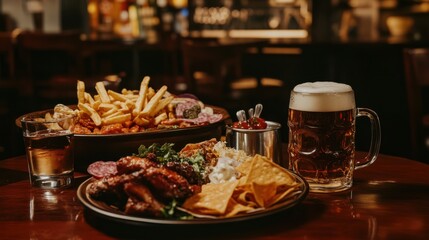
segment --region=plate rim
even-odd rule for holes
[[[226,223],[238,222],[260,218],[284,211],[293,207],[301,203],[305,199],[309,192],[309,186],[306,180],[300,176],[286,169],[290,173],[303,185],[300,193],[296,195],[292,201],[286,201],[275,205],[265,210],[249,213],[227,218],[219,218],[215,219],[207,218],[198,218],[186,220],[172,219],[165,219],[141,217],[115,213],[98,207],[92,204],[91,201],[95,201],[87,198],[86,190],[88,185],[96,179],[92,177],[86,180],[80,184],[77,190],[77,196],[79,200],[84,206],[84,207],[101,216],[118,221],[125,222],[130,224],[145,225],[149,224],[158,225],[210,225]]]

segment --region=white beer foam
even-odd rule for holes
[[[293,95],[290,100],[289,108],[297,110],[313,112],[325,112],[342,111],[351,109],[355,108],[355,103],[354,94],[352,89],[349,85],[340,83],[332,82],[308,82],[301,84],[297,85],[293,90],[294,91]]]
[[[335,93],[348,92],[352,91],[352,89],[349,85],[341,83],[325,81],[321,81],[317,82],[309,82],[300,84],[294,87],[294,91],[296,92],[307,93]]]

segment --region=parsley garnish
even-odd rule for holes
[[[178,161],[179,159],[177,152],[173,149],[174,143],[166,143],[161,146],[159,146],[159,145],[155,143],[148,147],[144,145],[140,145],[137,156],[142,157],[147,157],[148,154],[151,153],[155,154],[156,157],[158,162],[162,164],[173,161]]]
[[[164,207],[161,211],[164,217],[168,219],[180,219],[184,220],[189,219],[193,219],[193,216],[187,213],[181,211],[177,209],[178,205],[178,203],[174,198],[169,204]]]
[[[175,162],[186,163],[192,166],[192,167],[201,179],[203,178],[206,170],[206,163],[203,154],[199,151],[190,157],[179,157],[178,153],[173,149],[175,143],[165,143],[161,146],[155,143],[147,147],[144,145],[140,145],[137,156],[142,157],[146,157],[150,154],[155,154],[157,162],[158,162],[164,165],[170,162]]]

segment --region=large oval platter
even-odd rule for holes
[[[297,192],[297,193],[288,198],[284,201],[262,210],[250,213],[247,213],[227,218],[197,218],[185,220],[165,219],[142,217],[130,216],[125,214],[119,210],[100,201],[95,200],[90,197],[87,191],[89,184],[95,179],[91,178],[86,180],[78,187],[77,194],[78,198],[87,210],[91,213],[96,214],[108,220],[114,220],[118,222],[126,224],[146,226],[149,225],[198,225],[217,224],[244,221],[268,216],[291,208],[299,204],[307,196],[309,188],[307,182],[301,177],[291,172],[290,173],[295,177],[297,182],[300,183],[301,187]]]
[[[74,146],[73,144],[75,163],[75,168],[77,171],[86,172],[86,168],[93,162],[101,160],[107,161],[108,160],[115,161],[124,156],[136,153],[140,145],[144,145],[148,146],[154,143],[163,143],[167,142],[175,144],[174,148],[178,150],[182,148],[189,142],[199,142],[214,138],[219,140],[223,134],[227,122],[231,120],[228,112],[223,108],[215,106],[205,105],[212,108],[215,114],[222,114],[223,117],[219,121],[205,125],[171,129],[157,129],[134,133],[106,134],[74,134]],[[16,121],[16,125],[20,127],[20,116]]]

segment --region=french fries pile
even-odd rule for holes
[[[78,108],[80,114],[89,116],[97,127],[120,123],[129,125],[133,123],[141,127],[146,127],[156,125],[167,119],[174,119],[175,115],[173,111],[173,106],[170,104],[174,97],[167,90],[167,86],[162,86],[157,92],[149,86],[150,78],[146,76],[141,82],[139,92],[135,91],[124,89],[119,93],[111,90],[107,90],[102,82],[97,82],[95,87],[97,94],[92,96],[85,91],[85,82],[78,81],[77,86]]]

